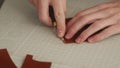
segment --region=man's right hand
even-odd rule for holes
[[[49,26],[52,26],[52,22],[50,17],[49,14],[49,6],[52,6],[54,10],[54,14],[57,22],[57,33],[59,37],[63,37],[65,33],[66,29],[65,21],[66,9],[66,0],[29,0],[36,8],[38,10],[39,14],[39,18],[42,22],[43,20],[43,23]]]

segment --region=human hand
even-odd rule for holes
[[[75,41],[77,42],[75,43],[81,43],[85,41],[86,40],[91,43],[99,41],[109,37],[113,35],[118,34],[120,33],[120,0],[116,0],[116,1],[109,2],[95,6],[91,8],[89,8],[85,10],[81,11],[77,14],[75,16],[68,24],[67,27],[68,30],[66,36],[64,36],[68,39],[71,39],[81,28],[88,24],[91,24],[88,28],[81,33]],[[103,30],[97,34],[96,35],[95,33],[99,31],[101,30]],[[93,35],[94,33],[95,35]]]
[[[45,24],[49,26],[52,26],[52,21],[49,15],[49,6],[52,6],[54,10],[54,14],[57,22],[57,33],[59,37],[63,37],[65,33],[66,28],[65,23],[66,8],[66,0],[29,0],[36,8],[38,11],[39,15],[39,19]]]

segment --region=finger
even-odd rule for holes
[[[66,28],[65,23],[65,17],[64,10],[62,5],[62,1],[60,0],[52,0],[55,1],[51,3],[53,3],[53,7],[55,12],[55,16],[57,23],[57,32],[59,37],[63,37],[65,33]]]
[[[40,21],[41,19],[44,23],[45,24],[49,26],[52,26],[52,24],[51,20],[49,16],[49,1],[47,0],[39,0],[39,15]]]
[[[115,3],[107,2],[106,3],[98,5],[95,6],[84,10],[79,13],[78,16],[80,16],[92,13],[105,9],[113,7],[116,5]]]
[[[101,20],[97,21],[94,23],[84,31],[80,34],[80,35],[76,40],[77,43],[82,43],[83,42],[89,37],[99,31],[105,28],[106,27],[110,26],[114,24],[116,24],[114,23],[118,21],[116,20],[112,17],[108,17],[108,18]]]
[[[120,27],[120,24],[115,24],[117,25],[114,25],[106,29],[100,33],[96,35],[91,37],[91,38],[88,39],[88,42],[92,43],[100,41],[113,35],[120,33],[120,29],[119,31]]]
[[[88,15],[88,14],[92,14],[99,11],[104,10],[111,7],[115,6],[115,4],[111,3],[107,2],[109,3],[106,3],[98,5],[95,6],[84,10],[76,14],[72,20],[71,20],[67,26],[67,28],[68,30],[70,26],[74,24],[73,23],[81,16]]]
[[[75,20],[77,21],[73,23],[76,23],[70,27],[67,33],[66,38],[69,39],[73,37],[80,29],[86,25],[91,23],[97,20],[108,17],[110,15],[105,13],[104,15],[104,11],[99,11],[101,12],[98,12],[91,14],[85,16],[80,18],[77,20]]]
[[[74,16],[67,24],[67,29],[69,29],[75,22],[75,21],[79,20],[79,17]]]

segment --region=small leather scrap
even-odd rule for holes
[[[16,66],[11,59],[7,51],[7,49],[0,49],[0,68],[18,68]]]
[[[51,67],[51,63],[49,62],[41,62],[31,59],[34,57],[31,55],[27,55],[22,67],[23,68],[50,68]]]

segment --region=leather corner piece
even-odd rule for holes
[[[13,62],[8,53],[7,49],[0,49],[0,68],[17,68],[15,64]]]

